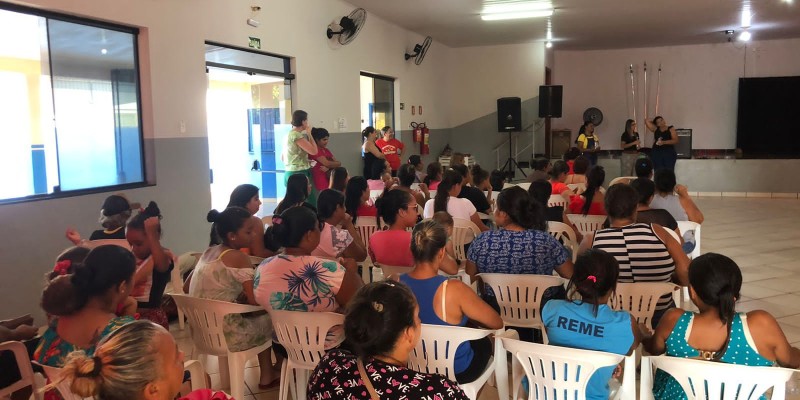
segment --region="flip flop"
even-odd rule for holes
[[[264,385],[259,383],[258,385],[259,389],[264,390],[273,389],[279,387],[280,382],[280,378],[276,378],[276,379],[271,382],[271,383]]]

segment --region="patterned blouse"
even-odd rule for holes
[[[453,399],[459,400],[468,398],[456,383],[440,375],[416,372],[407,368],[385,363],[377,359],[367,358],[364,367],[376,392],[380,398],[400,400],[429,400],[438,399],[442,400]],[[323,358],[313,372],[309,381],[308,400],[327,399],[370,400],[370,395],[360,375],[358,368],[356,356],[346,351],[340,350],[332,350]]]

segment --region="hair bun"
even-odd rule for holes
[[[208,212],[207,217],[207,221],[211,223],[215,223],[218,219],[221,213],[215,209],[213,209]]]
[[[83,293],[88,293],[92,284],[93,278],[93,274],[90,268],[84,267],[76,267],[71,275],[69,275],[72,285],[79,291]]]
[[[148,216],[161,218],[161,214],[160,210],[157,205],[154,201],[150,201],[147,206],[144,210],[143,213]]]

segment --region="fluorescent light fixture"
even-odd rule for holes
[[[739,38],[740,41],[747,42],[751,40],[752,36],[750,32],[745,30],[740,33]]]
[[[548,17],[553,15],[553,8],[548,10],[527,11],[523,12],[511,12],[501,13],[481,14],[481,19],[485,21],[505,20],[529,18]]]
[[[553,8],[551,1],[545,1],[500,1],[488,2],[483,9],[482,14],[504,13],[533,11],[550,10]]]
[[[752,15],[751,10],[749,5],[745,5],[742,11],[741,18],[741,27],[743,28],[747,28],[751,26],[752,20]]]
[[[551,41],[547,41],[546,44],[546,48],[552,48],[553,45]]]

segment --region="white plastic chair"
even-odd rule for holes
[[[344,323],[344,315],[330,312],[305,312],[272,310],[270,314],[278,341],[287,351],[288,357],[283,361],[280,380],[281,384],[279,396],[281,400],[288,400],[288,391],[291,390],[294,399],[305,399],[310,372],[314,369],[325,354],[325,339],[331,328]]]
[[[589,234],[601,229],[603,224],[606,220],[607,216],[603,215],[587,215],[585,216],[581,214],[567,214],[568,218],[583,235]]]
[[[548,221],[548,232],[557,240],[563,243],[571,252],[573,262],[577,259],[579,244],[577,240],[577,236],[573,229],[568,225],[562,222],[554,221]]]
[[[566,208],[568,204],[568,202],[564,197],[559,194],[552,194],[548,200],[547,206],[550,207],[560,206]]]
[[[741,400],[757,399],[772,387],[772,400],[785,400],[785,385],[796,370],[774,367],[762,367],[738,365],[666,356],[642,357],[640,388],[640,400],[653,400],[653,373],[657,368],[669,374],[680,384],[686,394],[688,399]]]
[[[577,194],[580,194],[586,191],[586,183],[574,183],[572,184],[567,184],[568,188]]]
[[[512,384],[511,388],[514,400],[518,398],[523,377],[528,378],[528,399],[569,400],[584,400],[587,385],[592,374],[599,368],[615,366],[624,360],[624,372],[622,385],[612,399],[636,399],[635,377],[636,373],[634,356],[626,356],[596,351],[560,347],[520,341],[512,338],[504,337],[501,340],[504,349],[512,354]]]
[[[456,258],[462,260],[466,260],[466,254],[465,245],[472,242],[480,232],[480,230],[472,221],[459,218],[453,218],[454,224],[452,237]]]
[[[196,390],[208,388],[205,376],[206,374],[205,369],[202,363],[198,360],[188,360],[184,362],[184,370],[189,371],[190,375],[190,383],[192,391]]]
[[[377,222],[374,217],[359,217],[356,222],[355,227],[358,231],[368,253],[369,254],[369,239],[372,234],[379,230]],[[372,273],[374,263],[370,256],[368,255],[362,264],[362,279],[365,283],[369,283]]]
[[[506,327],[535,328],[542,330],[543,340],[547,344],[547,337],[540,313],[542,297],[548,288],[564,285],[565,279],[556,276],[525,274],[512,274],[482,273],[477,275],[487,285],[492,289],[500,309],[500,315]]]
[[[504,190],[513,187],[518,185],[516,185],[511,183],[505,182],[502,189]]]
[[[90,249],[90,250],[100,246],[107,245],[114,245],[122,247],[131,251],[131,247],[127,240],[123,239],[101,239],[99,240],[94,240],[84,241],[80,243],[80,246]]]
[[[413,370],[426,373],[442,375],[456,382],[454,369],[455,351],[461,343],[481,339],[493,333],[494,331],[462,327],[422,324],[420,340],[409,355],[408,367]],[[484,386],[495,371],[496,365],[493,357],[487,364],[486,368],[477,379],[472,382],[458,385],[470,399],[477,399],[478,392]],[[505,384],[505,393],[507,393],[507,371],[505,376],[497,376],[498,394],[501,386]]]
[[[188,319],[194,346],[198,353],[217,356],[219,360],[220,376],[223,387],[227,386],[229,377],[231,396],[237,399],[244,398],[244,374],[246,362],[272,346],[271,339],[259,346],[240,352],[230,352],[223,333],[224,316],[230,314],[239,314],[265,310],[259,306],[240,304],[192,297],[187,295],[173,294],[174,299],[179,310],[183,310]]]
[[[171,289],[166,293],[171,294],[177,294],[181,295],[185,294],[183,288],[184,282],[181,273],[180,269],[177,267],[178,263],[176,261],[175,265],[170,272],[170,281]],[[177,311],[178,315],[179,330],[184,330],[185,326],[185,316],[183,311],[179,307]]]
[[[652,320],[659,298],[664,295],[673,293],[680,290],[680,286],[671,283],[663,282],[646,282],[624,283],[619,282],[613,295],[609,300],[609,306],[615,310],[623,310],[628,312],[636,318],[637,322],[642,323],[651,328]]]
[[[688,231],[694,231],[695,246],[694,250],[687,256],[691,259],[701,256],[701,225],[695,222],[689,221],[677,221],[678,227],[681,233],[684,234]]]
[[[370,199],[373,204],[375,204],[376,200],[383,194],[384,190],[370,190]]]
[[[259,265],[263,262],[264,258],[263,257],[253,256],[249,256],[250,261],[252,265],[257,267]]]
[[[72,382],[68,380],[62,380],[54,385],[54,389],[58,392],[63,400],[82,400],[83,398],[72,392],[70,387]],[[31,364],[35,365],[43,370],[45,378],[50,382],[55,382],[61,380],[62,368],[59,368],[41,364],[31,360]]]
[[[517,186],[525,190],[526,191],[528,191],[531,185],[531,183],[527,182],[523,182],[525,183],[520,183],[515,186]]]
[[[618,183],[621,183],[628,184],[633,180],[638,178],[635,176],[622,176],[613,179],[610,181],[608,187],[610,187]]]
[[[5,351],[11,351],[15,358],[18,369],[19,369],[21,378],[7,387],[0,389],[0,398],[4,398],[21,389],[30,386],[33,392],[33,397],[37,400],[42,400],[43,396],[38,383],[34,378],[34,374],[31,366],[31,362],[26,348],[24,344],[18,341],[7,341],[0,344],[0,352]]]
[[[373,272],[373,281],[383,280],[388,278],[394,274],[403,274],[411,271],[414,267],[400,266],[390,266],[376,263]],[[380,271],[381,277],[375,276],[375,271]]]

